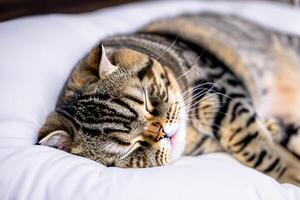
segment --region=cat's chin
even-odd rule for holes
[[[184,120],[182,120],[179,127],[176,132],[171,138],[171,157],[170,161],[171,163],[175,161],[181,157],[184,152],[186,143],[186,134],[187,122]]]

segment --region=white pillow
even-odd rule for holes
[[[221,12],[238,14],[267,26],[300,35],[300,12],[292,8],[256,2],[252,3],[192,2],[159,2],[134,4],[101,10],[87,14],[75,15],[53,15],[30,17],[5,22],[0,24],[0,181],[0,195],[1,199],[115,199],[174,199],[209,199],[213,200],[226,199],[236,200],[241,199],[248,200],[293,200],[300,199],[300,188],[287,184],[280,185],[271,178],[249,168],[245,167],[225,154],[216,154],[206,155],[194,158],[187,157],[182,159],[170,166],[145,169],[129,169],[107,168],[93,161],[79,157],[48,147],[35,145],[38,130],[43,123],[46,117],[54,108],[57,97],[72,67],[103,37],[111,34],[132,31],[153,19],[164,16],[169,16],[188,11],[193,12],[212,10]]]

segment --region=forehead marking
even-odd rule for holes
[[[151,59],[149,59],[147,63],[137,72],[137,75],[140,80],[143,80],[148,71],[152,69],[153,64],[153,60]]]

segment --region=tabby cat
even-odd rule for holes
[[[89,158],[105,165],[125,168],[130,167],[150,167],[167,165],[183,155],[195,156],[206,153],[226,151],[246,166],[252,167],[279,180],[300,185],[300,88],[300,38],[264,28],[249,21],[234,16],[209,13],[196,14],[184,15],[155,21],[143,28],[140,32],[109,37],[93,48],[87,56],[83,58],[73,70],[62,91],[54,112],[48,117],[44,126],[40,129],[38,143],[69,152],[73,154]]]

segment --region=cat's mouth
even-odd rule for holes
[[[166,132],[164,137],[169,141],[172,145],[173,146],[176,139],[176,136],[179,128],[175,128],[177,129],[174,129],[171,131]]]
[[[178,130],[176,130],[176,131],[170,138],[170,140],[172,147],[175,143],[176,137]]]
[[[174,131],[172,134],[168,134],[164,135],[163,139],[166,141],[170,142],[173,148],[174,144],[175,146],[176,137],[178,130]]]
[[[186,140],[186,123],[187,122],[183,121],[182,122],[178,124],[178,125],[175,130],[171,133],[173,133],[170,138],[171,150],[171,162],[176,160],[183,154],[185,146]]]

